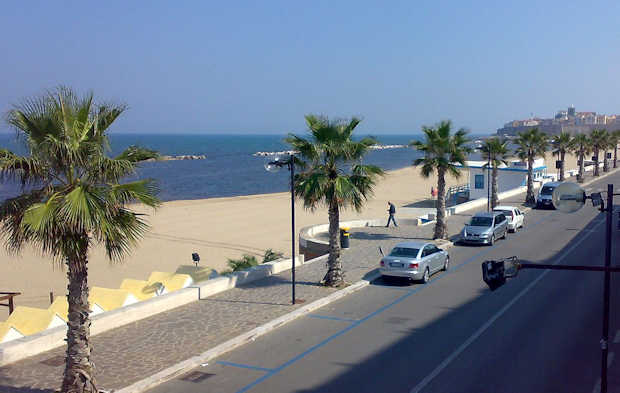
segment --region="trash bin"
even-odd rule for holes
[[[350,236],[349,229],[348,227],[346,228],[340,228],[340,242],[341,248],[349,248],[350,246]]]

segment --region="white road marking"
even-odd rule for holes
[[[545,277],[549,270],[545,270],[545,271],[520,292],[508,303],[496,313],[450,355],[446,358],[429,374],[413,388],[410,391],[410,393],[418,393],[423,389],[472,343],[481,335],[515,303],[523,296],[530,291],[532,287]],[[586,235],[581,237],[579,240],[563,253],[561,257],[556,260],[553,264],[554,265],[558,264],[589,236]],[[601,221],[596,224],[594,228],[595,229],[603,222]]]
[[[620,328],[616,333],[614,338],[613,343],[620,343]]]

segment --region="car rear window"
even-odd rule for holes
[[[470,224],[472,226],[479,226],[488,227],[492,226],[493,219],[490,217],[478,217],[474,216],[471,221]]]
[[[503,213],[506,216],[512,216],[512,212],[510,210],[506,210],[494,209],[495,212]]]
[[[419,252],[419,249],[417,248],[396,247],[391,251],[390,256],[401,257],[405,257],[416,258]]]

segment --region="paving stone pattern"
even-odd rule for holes
[[[99,389],[118,389],[140,380],[174,364],[199,354],[219,344],[289,312],[301,305],[290,305],[291,296],[290,273],[287,271],[157,315],[112,330],[93,337],[93,360],[96,366],[96,377]],[[432,238],[433,224],[423,226],[377,227],[355,228],[351,231],[350,249],[343,250],[343,262],[346,281],[351,283],[359,280],[378,267],[379,256],[378,245],[387,251],[396,243],[407,240]],[[52,392],[60,386],[65,362],[55,360],[63,358],[66,348],[62,347],[0,368],[0,392],[5,393],[25,392],[32,393]],[[335,290],[316,285],[326,272],[325,262],[310,262],[296,269],[296,297],[308,303],[330,294]],[[449,234],[456,235],[472,214],[452,215],[448,221]],[[514,202],[524,199],[515,197]]]

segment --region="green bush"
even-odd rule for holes
[[[276,260],[283,258],[283,253],[278,251],[274,251],[271,249],[267,249],[264,254],[262,263],[264,263]]]
[[[255,256],[249,255],[245,253],[241,259],[228,259],[228,265],[233,271],[237,271],[247,269],[253,266],[257,266],[258,262]]]
[[[134,145],[130,145],[122,154],[115,158],[128,160],[134,162],[138,162],[150,159],[160,159],[160,154],[154,150]]]

